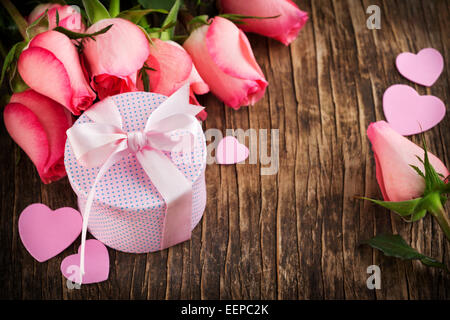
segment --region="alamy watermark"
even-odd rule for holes
[[[377,265],[371,265],[366,269],[367,274],[372,274],[367,278],[366,282],[367,288],[371,290],[377,289],[377,290],[381,289],[381,270],[379,266]]]
[[[381,11],[379,6],[375,5],[371,5],[367,7],[366,12],[366,13],[371,15],[366,19],[366,25],[368,29],[381,29]]]
[[[269,139],[269,133],[268,129],[261,129],[257,130],[251,128],[244,131],[243,129],[226,129],[225,136],[233,136],[241,144],[246,145],[246,141],[248,141],[249,155],[247,160],[239,163],[237,165],[246,163],[251,164],[257,164],[259,159],[260,166],[260,175],[273,175],[277,173],[279,168],[279,129],[270,129],[270,142]],[[216,158],[214,154],[218,151],[217,147],[219,143],[224,137],[222,130],[211,128],[205,131],[205,134],[207,142],[207,164],[212,164],[216,163]],[[228,151],[234,152],[237,150],[229,150]]]
[[[81,287],[81,274],[80,267],[76,265],[70,265],[66,268],[66,272],[70,275],[66,281],[66,285],[69,290],[78,289],[82,288]]]

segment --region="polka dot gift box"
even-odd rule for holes
[[[96,238],[107,246],[124,252],[141,253],[157,251],[189,239],[191,232],[201,218],[206,204],[205,172],[206,158],[206,146],[204,134],[199,123],[194,117],[202,108],[188,104],[188,87],[184,86],[168,98],[159,94],[144,92],[130,92],[107,98],[97,103],[84,113],[67,132],[68,136],[65,151],[65,166],[70,183],[78,198],[78,204],[88,231]]]

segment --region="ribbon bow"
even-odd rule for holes
[[[89,109],[85,113],[93,122],[76,125],[67,130],[67,136],[76,158],[79,162],[88,167],[94,167],[101,166],[94,182],[88,194],[83,215],[82,240],[80,254],[80,281],[85,272],[84,265],[86,236],[89,216],[98,182],[112,165],[130,153],[134,154],[145,172],[166,203],[166,209],[160,250],[189,239],[191,235],[192,191],[192,185],[164,153],[164,151],[181,151],[190,154],[193,150],[194,138],[201,128],[199,122],[194,116],[204,108],[189,104],[189,86],[186,84],[169,97],[155,110],[150,115],[143,131],[133,132],[127,132],[123,130],[122,118],[112,98],[108,97]],[[173,135],[177,130],[183,134]]]

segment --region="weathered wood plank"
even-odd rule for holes
[[[322,131],[322,125],[321,106],[319,102],[317,55],[317,47],[315,43],[315,29],[313,23],[308,23],[302,31],[301,39],[291,44],[291,54],[297,104],[298,130],[298,139],[295,169],[295,178],[297,225],[300,276],[299,281],[299,299],[318,299],[323,297],[324,283],[321,263],[322,247],[322,215],[317,211],[321,200],[318,188],[320,188],[319,176],[321,171],[321,164],[319,160]],[[311,4],[306,4],[305,10],[314,16]],[[315,45],[304,45],[308,43]]]

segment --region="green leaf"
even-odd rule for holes
[[[110,16],[114,18],[115,17],[120,13],[120,0],[110,0],[109,11]]]
[[[163,32],[168,29],[171,28],[176,25],[176,22],[174,22],[172,23],[160,28],[156,27],[152,28],[149,27],[145,29],[150,33],[159,33]]]
[[[165,14],[169,13],[165,10],[161,9],[141,9],[133,10],[129,9],[131,10],[126,10],[121,12],[117,17],[125,19],[130,21],[136,24],[147,14],[156,12]]]
[[[202,15],[194,17],[192,20],[189,21],[187,28],[190,33],[196,29],[204,25],[208,25],[210,24],[208,15]]]
[[[144,91],[148,92],[150,91],[149,86],[149,77],[146,71],[146,67],[144,63],[144,66],[140,69],[139,74],[142,80],[144,88]]]
[[[150,9],[163,9],[167,11],[169,11],[174,5],[176,1],[177,0],[138,0],[138,2],[143,8]]]
[[[418,175],[425,179],[425,175],[424,174],[418,167],[414,165],[410,165],[417,173]]]
[[[418,210],[411,215],[410,223],[411,222],[415,222],[421,219],[426,215],[427,211],[426,209],[421,209],[423,210]]]
[[[29,89],[29,86],[24,82],[16,68],[14,71],[12,78],[10,80],[10,87],[14,93],[17,93],[25,91],[25,90]]]
[[[365,199],[384,207],[397,213],[402,217],[406,217],[414,214],[418,212],[424,210],[420,207],[424,198],[418,198],[410,200],[404,201],[394,202],[388,201],[384,201],[363,197],[360,199]]]
[[[423,255],[423,258],[420,260],[424,265],[432,267],[440,268],[446,270],[447,272],[449,271],[446,265],[441,262],[437,261],[433,259]]]
[[[425,265],[440,268],[448,271],[447,267],[442,263],[430,257],[424,255],[418,252],[407,244],[405,240],[399,235],[387,234],[380,234],[369,240],[362,242],[368,245],[383,252],[386,256],[390,256],[402,259],[403,260],[417,260],[421,261]]]
[[[26,44],[25,42],[18,42],[12,47],[6,56],[4,61],[0,79],[0,85],[2,84],[7,73],[15,69],[16,61],[16,60],[22,51]]]
[[[424,161],[424,160],[417,155],[416,154],[416,157],[423,165]]]
[[[242,20],[246,19],[274,19],[279,17],[282,15],[268,16],[250,16],[238,14],[220,14],[219,16],[227,19],[232,21],[237,24],[245,24],[245,21]]]
[[[111,17],[108,11],[99,0],[82,0],[82,2],[89,20],[91,24],[93,24],[98,21],[105,19],[111,18]]]
[[[47,31],[49,27],[48,12],[48,10],[46,10],[43,15],[26,28],[26,32],[28,39],[31,39],[38,34]]]
[[[441,189],[444,184],[444,183],[439,176],[429,161],[429,159],[426,142],[423,134],[422,137],[424,153],[424,157],[423,161],[425,174],[425,185],[424,196],[425,196],[431,192]]]
[[[172,39],[174,35],[174,31],[176,22],[177,22],[179,9],[181,4],[181,0],[176,0],[174,4],[170,10],[167,16],[162,25],[162,28],[166,28],[168,30],[163,31],[161,34],[161,40],[170,40]],[[174,25],[170,27],[166,27],[170,25]]]
[[[252,19],[272,19],[280,17],[282,15],[268,16],[253,16],[237,14],[221,14],[218,16],[220,16],[227,19],[232,20]]]
[[[98,35],[106,33],[113,25],[112,23],[104,28],[96,32],[90,34],[80,33],[74,32],[65,28],[61,27],[57,27],[52,30],[54,30],[62,33],[69,37],[71,39],[91,38],[91,39],[95,40],[94,37]]]

